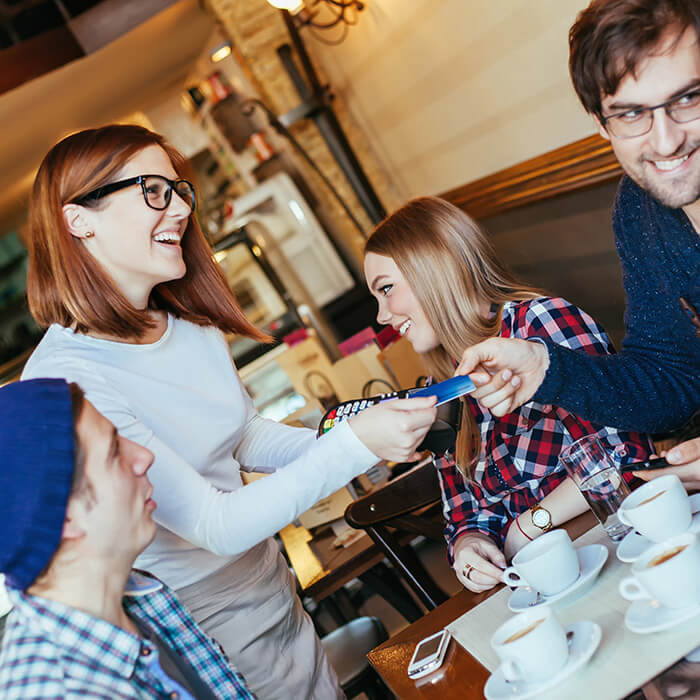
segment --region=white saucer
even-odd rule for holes
[[[580,569],[580,573],[578,577],[570,586],[556,594],[548,596],[538,594],[535,590],[528,586],[517,587],[508,600],[508,608],[514,612],[520,612],[534,607],[545,606],[577,594],[576,598],[586,592],[592,584],[608,558],[608,550],[603,544],[591,544],[577,549]]]
[[[636,531],[632,530],[622,540],[617,548],[616,555],[622,562],[629,563],[633,562],[646,551],[646,549],[654,544],[653,542]],[[691,511],[694,515],[692,521],[689,531],[694,532],[700,532],[700,494],[695,494],[689,497]]]
[[[602,633],[599,625],[590,621],[580,621],[566,627],[566,633],[573,632],[573,637],[569,643],[569,656],[565,665],[556,673],[539,682],[506,681],[500,667],[489,677],[484,688],[484,693],[486,700],[522,700],[536,696],[563,681],[586,663],[591,657],[600,644]]]
[[[625,614],[625,625],[632,632],[643,634],[665,630],[676,626],[700,614],[700,601],[694,606],[679,608],[669,608],[662,605],[656,600],[639,600],[632,603]]]

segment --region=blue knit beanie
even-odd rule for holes
[[[75,453],[71,398],[68,383],[58,379],[37,379],[21,382],[16,382],[0,388],[0,571],[5,575],[7,585],[23,590],[31,585],[48,564],[59,546],[73,479]]]

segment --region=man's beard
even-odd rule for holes
[[[627,172],[635,182],[661,203],[670,208],[678,209],[692,204],[700,199],[700,151],[692,150],[690,168],[685,172],[671,179],[665,179],[655,172],[655,166],[647,159],[643,158],[636,162],[635,172]]]

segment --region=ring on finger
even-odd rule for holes
[[[463,568],[463,574],[466,580],[470,580],[470,575],[474,568],[472,565],[468,564]]]

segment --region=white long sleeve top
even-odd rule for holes
[[[312,430],[287,426],[258,416],[234,366],[223,334],[213,327],[201,327],[169,315],[167,329],[158,341],[143,346],[93,338],[52,324],[26,364],[21,378],[58,377],[79,384],[95,407],[115,425],[120,434],[150,449],[156,457],[148,475],[154,487],[156,538],[135,564],[151,571],[175,589],[204,579],[294,520],[301,513],[376,463],[378,459],[355,435],[347,422],[317,440]],[[240,474],[241,464],[248,468],[265,467],[277,470],[265,478],[244,486]]]

